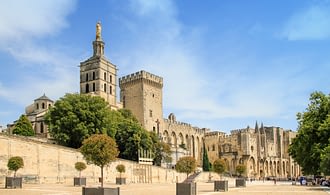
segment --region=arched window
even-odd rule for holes
[[[104,92],[106,92],[106,84],[104,84]]]
[[[51,108],[51,104],[50,105],[49,103],[48,108]]]
[[[95,72],[93,72],[93,80],[95,80]]]
[[[46,104],[42,103],[42,109],[45,109],[45,105]]]
[[[89,93],[89,84],[86,84],[85,91],[87,93]]]
[[[39,108],[39,104],[37,102],[36,106],[38,110]]]
[[[104,79],[106,82],[106,72],[104,72]]]
[[[110,88],[109,93],[112,94],[112,86],[110,86]]]
[[[93,83],[93,93],[95,90],[95,83]]]
[[[86,81],[88,81],[88,73],[86,73]]]
[[[110,83],[112,83],[112,75],[110,75]]]

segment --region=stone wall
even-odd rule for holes
[[[6,176],[13,175],[13,172],[8,170],[7,165],[8,159],[13,156],[21,156],[24,161],[24,168],[18,170],[16,175],[22,176],[25,183],[62,183],[73,184],[73,177],[79,176],[79,172],[75,170],[74,166],[75,162],[80,161],[84,162],[83,157],[78,150],[38,141],[31,140],[25,137],[11,136],[0,134],[0,183],[4,183]],[[121,159],[116,160],[104,168],[104,179],[105,183],[115,183],[115,178],[120,176],[118,172],[117,172],[115,167],[119,164],[124,164],[126,168],[126,172],[121,175],[126,178],[126,183],[158,183],[183,181],[187,175],[178,173],[175,170],[162,168],[149,165],[142,165],[135,162]],[[100,175],[100,168],[93,165],[87,165],[87,169],[82,172],[82,177],[87,177],[87,184],[96,184]]]

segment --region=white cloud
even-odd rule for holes
[[[285,25],[282,35],[289,40],[322,40],[330,38],[330,6],[322,5],[324,6],[318,5],[314,5],[292,15],[289,19]]]
[[[17,61],[16,70],[20,72],[28,70],[35,70],[28,73],[30,74],[22,74],[22,77],[16,77],[13,83],[0,84],[1,91],[0,96],[10,102],[14,102],[22,106],[26,106],[34,101],[34,99],[40,96],[44,93],[49,96],[55,98],[64,95],[65,92],[69,92],[75,89],[77,77],[72,75],[74,65],[78,62],[67,55],[67,48],[55,49],[59,46],[47,44],[41,44],[41,39],[47,36],[53,36],[60,32],[64,28],[68,26],[67,17],[75,8],[76,0],[64,0],[52,1],[36,0],[26,1],[12,0],[1,2],[0,10],[0,51],[10,54]]]

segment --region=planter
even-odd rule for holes
[[[214,191],[228,191],[228,181],[214,181]]]
[[[126,178],[116,178],[116,184],[122,185],[120,184],[126,184]]]
[[[22,177],[6,177],[5,186],[5,188],[22,188]]]
[[[83,187],[82,190],[82,195],[120,195],[120,189],[119,187],[115,188],[109,188],[93,187],[87,187],[89,188]]]
[[[195,192],[197,191],[196,187],[197,187],[196,183],[176,183],[176,195],[194,195],[198,194]]]
[[[246,182],[244,178],[239,178],[235,180],[235,186],[238,187],[246,187]]]
[[[86,186],[86,178],[74,177],[74,186]]]

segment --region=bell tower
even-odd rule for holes
[[[105,58],[104,53],[104,46],[105,44],[102,39],[101,32],[101,24],[99,21],[96,25],[96,37],[93,43],[93,56],[86,60],[80,63],[80,94],[86,94],[97,95],[105,99],[105,101],[109,103],[110,107],[115,109],[118,108],[116,101],[117,72],[116,66],[109,61],[109,60]]]

